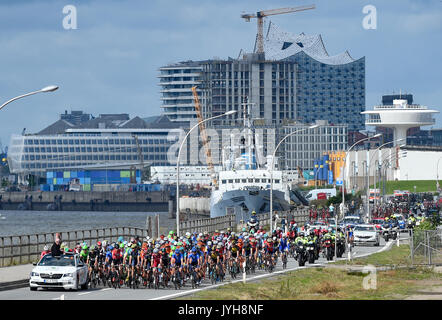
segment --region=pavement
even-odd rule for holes
[[[257,270],[256,274],[248,275],[246,279],[240,277],[236,280],[232,280],[228,275],[226,281],[220,284],[212,285],[207,278],[198,289],[191,289],[189,285],[179,290],[171,289],[162,289],[158,290],[150,289],[141,289],[135,290],[127,288],[115,289],[103,287],[92,288],[75,292],[70,292],[58,289],[30,291],[28,281],[33,265],[24,265],[0,268],[0,300],[116,300],[144,300],[173,299],[190,295],[202,290],[212,289],[230,283],[244,281],[258,281],[262,279],[279,275],[286,272],[304,268],[317,267],[322,267],[328,264],[325,258],[321,257],[315,264],[307,264],[303,267],[299,267],[297,262],[289,257],[287,268],[283,270],[279,262],[274,272],[270,274],[261,270]],[[386,245],[381,239],[381,247],[366,246],[359,246],[355,248],[353,258],[362,257],[377,252],[385,250],[392,246],[394,242],[390,242]],[[347,258],[341,258],[337,260],[344,260]]]

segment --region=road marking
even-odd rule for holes
[[[82,295],[86,295],[92,293],[92,291],[88,292],[86,292],[78,294],[80,297]]]

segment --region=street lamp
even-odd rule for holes
[[[368,215],[369,222],[371,219],[369,196],[370,192],[369,191],[370,169],[372,164],[372,160],[377,151],[379,154],[379,152],[382,147],[387,145],[391,143],[395,143],[407,139],[407,137],[403,138],[401,138],[396,140],[385,143],[379,146],[374,152],[370,158],[369,156],[369,163],[366,165],[370,165],[369,166],[367,170],[368,180],[368,185],[366,197],[367,197],[366,202],[366,204]],[[376,171],[375,169],[374,176],[374,188],[375,192],[374,201],[374,209],[376,206]],[[405,146],[405,144],[400,146],[400,147]]]
[[[309,127],[297,130],[286,135],[278,144],[275,149],[273,153],[271,168],[270,173],[271,186],[270,191],[270,232],[272,232],[272,223],[273,203],[273,174],[275,159],[277,150],[282,143],[284,141],[289,137],[299,132],[305,131],[310,129],[314,129],[320,126],[321,125],[313,125]]]
[[[342,169],[342,200],[340,214],[343,214],[345,203],[345,172],[346,160],[348,155],[352,148],[361,142],[373,138],[381,137],[382,133],[379,133],[371,137],[368,137],[361,139],[348,148],[345,154],[344,161]],[[335,259],[337,259],[337,230],[337,226],[338,216],[336,213],[335,218],[335,230],[336,234],[335,239]]]
[[[193,130],[203,123],[214,119],[226,116],[231,115],[237,112],[237,110],[232,110],[223,114],[208,118],[203,120],[199,122],[190,129],[184,138],[180,145],[178,153],[176,169],[177,173],[177,178],[176,199],[176,218],[177,236],[179,236],[179,211],[180,213],[179,204],[179,181],[180,157],[182,148],[187,138]]]
[[[361,142],[364,141],[368,140],[372,138],[376,138],[382,135],[382,133],[379,133],[371,137],[367,137],[359,140],[353,144],[353,145],[348,148],[345,154],[344,161],[342,169],[342,211],[344,210],[345,198],[345,172],[346,160],[348,155],[352,148]]]
[[[438,177],[439,179],[438,172],[438,168],[440,159],[442,159],[442,157],[440,157],[437,162],[437,186],[436,184],[438,193],[439,191],[439,184]]]
[[[58,89],[60,87],[52,85],[43,88],[37,91],[32,92],[22,95],[18,96],[7,101],[3,104],[0,106],[0,110],[4,107],[11,102],[12,102],[21,98],[25,97],[39,93],[43,93],[52,92]]]

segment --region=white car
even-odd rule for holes
[[[380,244],[380,237],[379,233],[374,225],[368,224],[362,224],[360,225],[356,225],[354,229],[353,228],[354,243],[357,244],[367,244],[371,243],[375,246],[379,246]]]
[[[40,288],[60,288],[78,290],[81,286],[81,289],[87,289],[88,285],[88,266],[80,259],[78,255],[70,254],[64,254],[60,256],[54,257],[50,254],[47,254],[36,264],[30,275],[29,285],[32,292]]]

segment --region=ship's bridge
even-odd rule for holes
[[[248,190],[259,189],[263,190],[270,189],[271,180],[270,177],[270,172],[267,170],[258,169],[254,170],[232,170],[219,172],[219,190],[224,191],[239,190],[237,189]],[[283,187],[284,183],[283,181],[282,172],[274,170],[273,173],[273,189],[278,190],[285,191]]]

